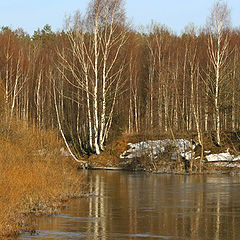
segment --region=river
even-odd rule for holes
[[[38,235],[30,236],[27,234],[22,235],[19,239],[64,240],[90,239],[92,240],[99,239],[103,240],[108,239],[115,239],[119,240],[130,239],[170,239],[177,240],[181,239],[206,240],[234,240],[240,239],[240,176],[214,175],[198,176],[162,174],[149,174],[142,172],[112,171],[86,171],[89,186],[92,193],[89,197],[72,200],[67,207],[59,215],[47,217],[37,217]]]

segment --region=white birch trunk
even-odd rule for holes
[[[64,141],[65,145],[66,146],[68,151],[73,159],[78,162],[81,163],[85,164],[87,162],[85,161],[79,160],[73,153],[67,141],[64,133],[62,128],[59,112],[57,104],[56,90],[55,81],[51,75],[50,71],[49,74],[51,76],[53,83],[53,89],[54,99],[54,103],[56,114],[59,130]]]
[[[98,117],[98,80],[99,82],[98,75],[98,59],[99,55],[98,44],[98,14],[95,19],[94,41],[94,60],[95,58],[94,67],[94,75],[95,79],[94,83],[93,100],[93,109],[94,131],[94,143],[95,151],[97,155],[100,154],[100,149],[98,141],[99,126]]]

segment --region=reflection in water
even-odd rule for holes
[[[143,173],[137,173],[110,171],[86,171],[87,176],[90,188],[93,193],[89,198],[85,198],[72,201],[69,208],[64,210],[60,215],[53,217],[41,217],[37,219],[40,231],[39,236],[30,236],[24,235],[19,239],[104,239],[172,239],[176,240],[181,239],[216,239],[214,240],[240,239],[240,177],[218,176],[154,175]]]

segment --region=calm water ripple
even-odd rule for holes
[[[36,239],[47,240],[54,239],[58,240],[97,239],[105,240],[106,239],[171,239],[178,240],[182,239],[199,240],[240,240],[240,176],[192,176],[170,175],[155,175],[138,172],[134,173],[130,172],[116,171],[86,171],[87,178],[91,189],[93,193],[90,197],[71,201],[69,207],[56,216],[36,218],[39,231],[38,235],[30,236],[26,234],[19,237],[20,240],[25,239]]]

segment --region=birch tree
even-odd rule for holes
[[[229,36],[228,30],[230,26],[230,12],[226,4],[219,1],[214,6],[211,13],[208,23],[209,30],[208,43],[208,52],[209,60],[213,70],[213,77],[208,80],[211,86],[210,89],[214,102],[215,113],[216,135],[217,144],[221,144],[220,134],[221,126],[220,116],[221,96],[222,91],[227,78],[229,74],[227,67],[228,67],[227,61],[230,55],[229,42],[230,41]]]
[[[104,144],[111,126],[114,108],[118,94],[124,83],[122,80],[122,75],[124,68],[124,59],[118,60],[121,56],[121,51],[126,41],[125,18],[123,4],[123,0],[92,0],[89,5],[87,15],[84,19],[78,12],[70,20],[67,25],[67,36],[69,41],[70,47],[58,51],[60,67],[58,69],[65,80],[69,84],[78,91],[78,89],[82,89],[85,93],[86,99],[89,134],[89,145],[93,152],[99,154],[101,150],[104,150]]]
[[[230,55],[229,42],[230,41],[229,36],[228,30],[230,26],[230,11],[225,3],[217,2],[214,6],[211,13],[208,23],[209,30],[208,43],[208,52],[209,60],[213,70],[213,78],[209,79],[208,80],[213,87],[210,90],[213,96],[215,112],[216,136],[217,143],[220,145],[221,143],[220,135],[221,125],[220,113],[221,99],[221,94],[223,90],[224,84],[226,81],[229,74],[227,67],[228,67],[227,61]]]
[[[4,62],[5,62],[2,75],[3,83],[5,94],[5,112],[6,120],[10,125],[12,120],[15,113],[20,117],[21,113],[20,104],[23,100],[22,92],[29,78],[29,69],[27,60],[25,55],[26,55],[25,49],[23,47],[16,44],[17,40],[14,35],[10,30],[5,33],[6,35],[6,42],[3,47],[4,57]]]
[[[147,43],[149,52],[149,64],[148,75],[149,87],[148,85],[149,91],[149,98],[147,102],[147,106],[149,111],[150,118],[150,122],[149,125],[150,129],[153,129],[153,94],[153,85],[155,78],[155,77],[156,59],[154,50],[152,45],[149,40]]]
[[[139,87],[140,83],[139,78],[140,78],[139,74],[140,68],[140,59],[139,48],[136,43],[137,39],[135,35],[135,33],[131,39],[132,40],[128,50],[130,54],[130,56],[128,66],[129,67],[128,71],[129,83],[129,101],[128,122],[128,132],[130,133],[134,133],[132,132],[138,133],[139,131],[140,124],[139,123],[139,117],[140,119],[139,112]]]

